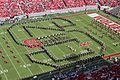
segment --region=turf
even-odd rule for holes
[[[70,37],[73,38],[77,38],[81,41],[78,43],[74,41],[56,45],[52,46],[46,47],[54,57],[58,58],[64,58],[67,56],[77,54],[81,53],[79,52],[87,51],[84,49],[89,47],[96,51],[95,52],[94,54],[93,54],[77,58],[78,59],[83,59],[87,58],[91,56],[96,56],[94,55],[100,54],[100,50],[101,48],[100,44],[99,44],[86,35],[82,33],[76,32],[67,32],[67,30],[74,29],[78,29],[88,32],[97,38],[102,41],[106,44],[106,48],[105,55],[108,55],[118,53],[120,50],[119,46],[115,47],[112,43],[119,42],[119,38],[117,38],[114,40],[109,37],[111,34],[110,32],[109,34],[104,36],[104,38],[99,37],[104,33],[107,31],[104,28],[102,32],[101,33],[100,28],[95,29],[95,23],[93,27],[90,23],[91,19],[89,16],[85,15],[80,15],[78,16],[70,17],[66,18],[69,19],[76,24],[76,26],[72,26],[66,27],[65,28],[66,31],[56,31],[52,30],[36,29],[28,28],[31,33],[33,34],[33,38],[42,37],[40,36],[50,35],[62,32],[65,32],[65,35]],[[1,58],[0,59],[0,71],[1,79],[4,80],[15,80],[41,73],[46,72],[53,70],[55,70],[55,68],[48,66],[47,66],[40,64],[33,63],[29,60],[25,54],[33,52],[37,50],[43,50],[40,47],[31,49],[29,48],[18,45],[15,43],[7,31],[7,29],[10,25],[6,23],[5,25],[0,27],[0,49],[4,50],[2,51],[4,52],[0,53]],[[22,25],[17,25],[12,28],[11,31],[15,37],[19,42],[23,42],[24,40],[31,39],[31,38],[28,34],[23,28]],[[58,65],[62,65],[60,64],[71,62],[71,60],[64,61],[55,63],[51,58],[46,55],[46,53],[42,53],[37,55],[32,55],[33,58],[45,62],[52,63]],[[40,22],[39,22],[27,24],[25,25],[37,26],[41,26],[48,27],[59,28],[51,23],[53,22],[51,21],[42,21]],[[79,14],[84,13],[82,12],[78,12],[73,14],[69,13],[63,14],[47,15],[50,17],[54,17],[59,16],[57,17]],[[54,21],[60,25],[64,25],[62,26],[69,24],[68,22],[65,22],[61,20],[57,19],[58,20],[52,20]],[[80,47],[80,43],[87,42],[87,41],[91,41],[93,43],[92,45]],[[76,52],[73,52],[67,47],[68,45],[74,47],[72,48],[76,49]],[[117,18],[115,18],[111,16],[108,17],[110,18],[117,21]],[[108,15],[106,14],[101,11],[99,12],[103,14],[106,16]],[[14,52],[15,53],[10,52],[13,48]],[[3,62],[8,59],[8,63]],[[91,28],[93,28],[93,30],[91,33],[90,29]],[[86,28],[87,25],[89,25],[89,29]],[[95,31],[98,31],[98,34],[96,35]],[[4,36],[5,36],[5,40],[1,38]],[[9,43],[10,47],[9,49],[7,46]],[[17,60],[20,60],[20,63],[17,63]],[[4,57],[6,58],[2,58],[2,55],[6,56]],[[17,56],[16,58],[12,57],[16,55]],[[4,42],[8,41],[8,44],[7,44]],[[91,12],[90,10],[89,12]]]

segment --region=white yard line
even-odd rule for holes
[[[44,72],[44,71],[39,64],[37,64],[42,71]],[[22,31],[27,38],[28,39],[29,39],[24,32],[25,31]],[[30,53],[28,49],[24,46],[28,53],[29,52]],[[14,33],[16,36],[16,37],[18,36]],[[18,39],[19,39],[19,38],[18,37]]]
[[[6,79],[7,80],[9,79],[7,77],[4,71],[4,75]],[[0,68],[2,69],[3,72],[3,68],[0,64]]]
[[[112,41],[107,38],[106,37],[105,35],[104,39],[105,37],[108,41],[112,43]],[[110,47],[113,51],[118,52],[116,50],[111,47]],[[86,22],[88,22],[87,20]],[[100,39],[99,38],[99,40],[100,40]],[[107,51],[106,50],[106,52],[107,52]]]
[[[85,42],[82,39],[81,41]],[[88,39],[88,37],[85,38]],[[73,34],[71,34],[72,36]],[[95,46],[96,44],[94,44]],[[77,36],[77,35],[74,35]],[[81,35],[81,36],[83,36]],[[76,45],[76,44],[75,44]],[[80,44],[79,44],[80,45]],[[100,45],[100,44],[99,44]],[[80,46],[79,47],[80,47]]]
[[[64,55],[63,51],[59,50],[63,53]],[[52,55],[55,56],[57,58],[54,54]],[[42,30],[41,32],[43,33]],[[53,34],[53,33],[52,32],[52,34]],[[55,44],[55,46],[56,46],[56,45]],[[57,47],[58,47],[58,46],[57,45]],[[50,49],[50,51],[51,51],[51,50]]]
[[[33,34],[37,37],[35,33],[31,30]],[[42,54],[42,55],[47,61],[47,58]],[[40,29],[41,33],[44,33],[41,31]],[[57,58],[56,55],[55,57]],[[54,55],[53,54],[53,56],[54,56]]]
[[[33,34],[37,37],[35,33],[31,30]],[[46,58],[42,53],[42,55],[46,60]],[[39,50],[38,48],[37,50]]]
[[[15,66],[7,53],[3,46],[1,45],[6,54],[13,66],[17,73],[19,77],[20,79],[21,77]]]
[[[6,36],[11,43],[14,48],[15,49],[17,53],[21,58],[24,63],[25,64],[26,64],[22,57],[21,57],[19,53],[13,44],[7,36],[6,34]],[[27,67],[31,74],[33,75],[33,74],[29,68]]]
[[[63,53],[61,54],[65,55],[65,54],[56,44],[55,46]],[[58,45],[59,45],[59,44],[58,43]]]
[[[40,29],[41,33],[45,34],[41,31]],[[52,55],[55,56],[57,58],[54,54]],[[50,51],[52,52],[51,49]]]
[[[110,47],[113,51],[118,52],[116,50],[111,47]],[[107,40],[112,42],[112,41],[106,38]],[[86,22],[90,23],[87,21],[86,21]],[[107,52],[106,49],[105,52]],[[99,37],[98,39],[100,40]],[[83,24],[84,24],[84,23],[83,22]],[[104,38],[105,38],[105,37],[104,36]]]
[[[58,46],[55,47],[58,47],[58,48],[62,53],[64,56],[65,54]],[[49,32],[53,34],[52,32],[48,31]],[[49,22],[48,21],[48,23],[49,23]],[[42,25],[43,25],[43,24],[42,23]]]
[[[31,70],[27,67],[31,74],[34,75]],[[14,32],[15,31],[12,31],[19,40],[20,40]],[[25,46],[24,46],[27,51],[29,52],[26,48]],[[25,61],[24,63],[26,64]]]
[[[66,54],[62,51],[64,55]],[[59,47],[57,46],[59,49],[61,49]],[[76,43],[75,45],[77,46]],[[61,51],[62,50],[60,50],[60,51]]]

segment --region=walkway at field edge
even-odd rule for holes
[[[109,58],[109,56],[111,57],[115,56],[120,55],[120,53],[115,53],[117,54],[114,54],[106,56],[102,57],[105,59],[105,58]]]

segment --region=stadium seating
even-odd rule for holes
[[[83,7],[83,5],[85,5],[84,1],[82,0],[64,0],[65,4],[66,4],[67,8],[78,7]]]
[[[85,0],[86,4],[89,5],[96,5],[97,1],[98,0]]]
[[[119,4],[120,4],[120,0],[100,0],[100,3],[105,6],[109,6],[113,7]]]
[[[119,4],[120,4],[120,0],[97,0],[99,1],[95,0],[40,0],[42,1],[38,0],[1,0],[0,3],[0,17],[9,17],[16,16],[24,14],[27,14],[41,12],[47,10],[51,10],[62,9],[76,7],[83,7],[85,5],[96,5],[97,2],[99,2],[103,5],[105,6],[109,5],[109,6],[113,7]]]
[[[117,78],[120,78],[120,64],[115,64],[111,66],[107,65],[100,69],[96,71],[92,72],[89,74],[79,73],[81,74],[75,75],[73,76],[68,78],[67,80],[108,80],[112,79],[113,80],[117,80]]]
[[[120,0],[111,0],[110,5],[112,7],[116,6],[116,5],[120,4]]]
[[[41,1],[37,1],[31,0],[30,1],[26,0],[22,0],[21,2],[20,0],[20,4],[22,11],[23,9],[23,12],[28,14],[29,13],[35,13],[40,12],[45,10],[43,7],[42,2]]]
[[[65,6],[62,0],[42,0],[42,1],[44,5],[45,9],[50,10],[63,9],[65,8]]]
[[[113,15],[117,17],[119,12],[120,6],[118,6],[114,7],[112,10],[108,11]]]

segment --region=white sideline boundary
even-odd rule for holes
[[[6,79],[7,80],[8,80],[6,73],[3,73]],[[0,67],[3,71],[3,68],[0,64]]]
[[[19,55],[19,53],[15,47],[14,47],[16,50],[18,54],[21,58],[25,65],[26,65],[26,63],[23,58]],[[29,69],[29,67],[26,68],[30,71],[31,75],[33,75],[32,71]],[[16,35],[13,30],[12,32]],[[19,39],[19,38],[18,37],[18,39]]]
[[[44,33],[41,31],[40,29],[41,33]],[[54,54],[53,57],[54,55],[57,59],[58,57],[57,58]],[[50,49],[50,51],[51,51],[51,50]]]

